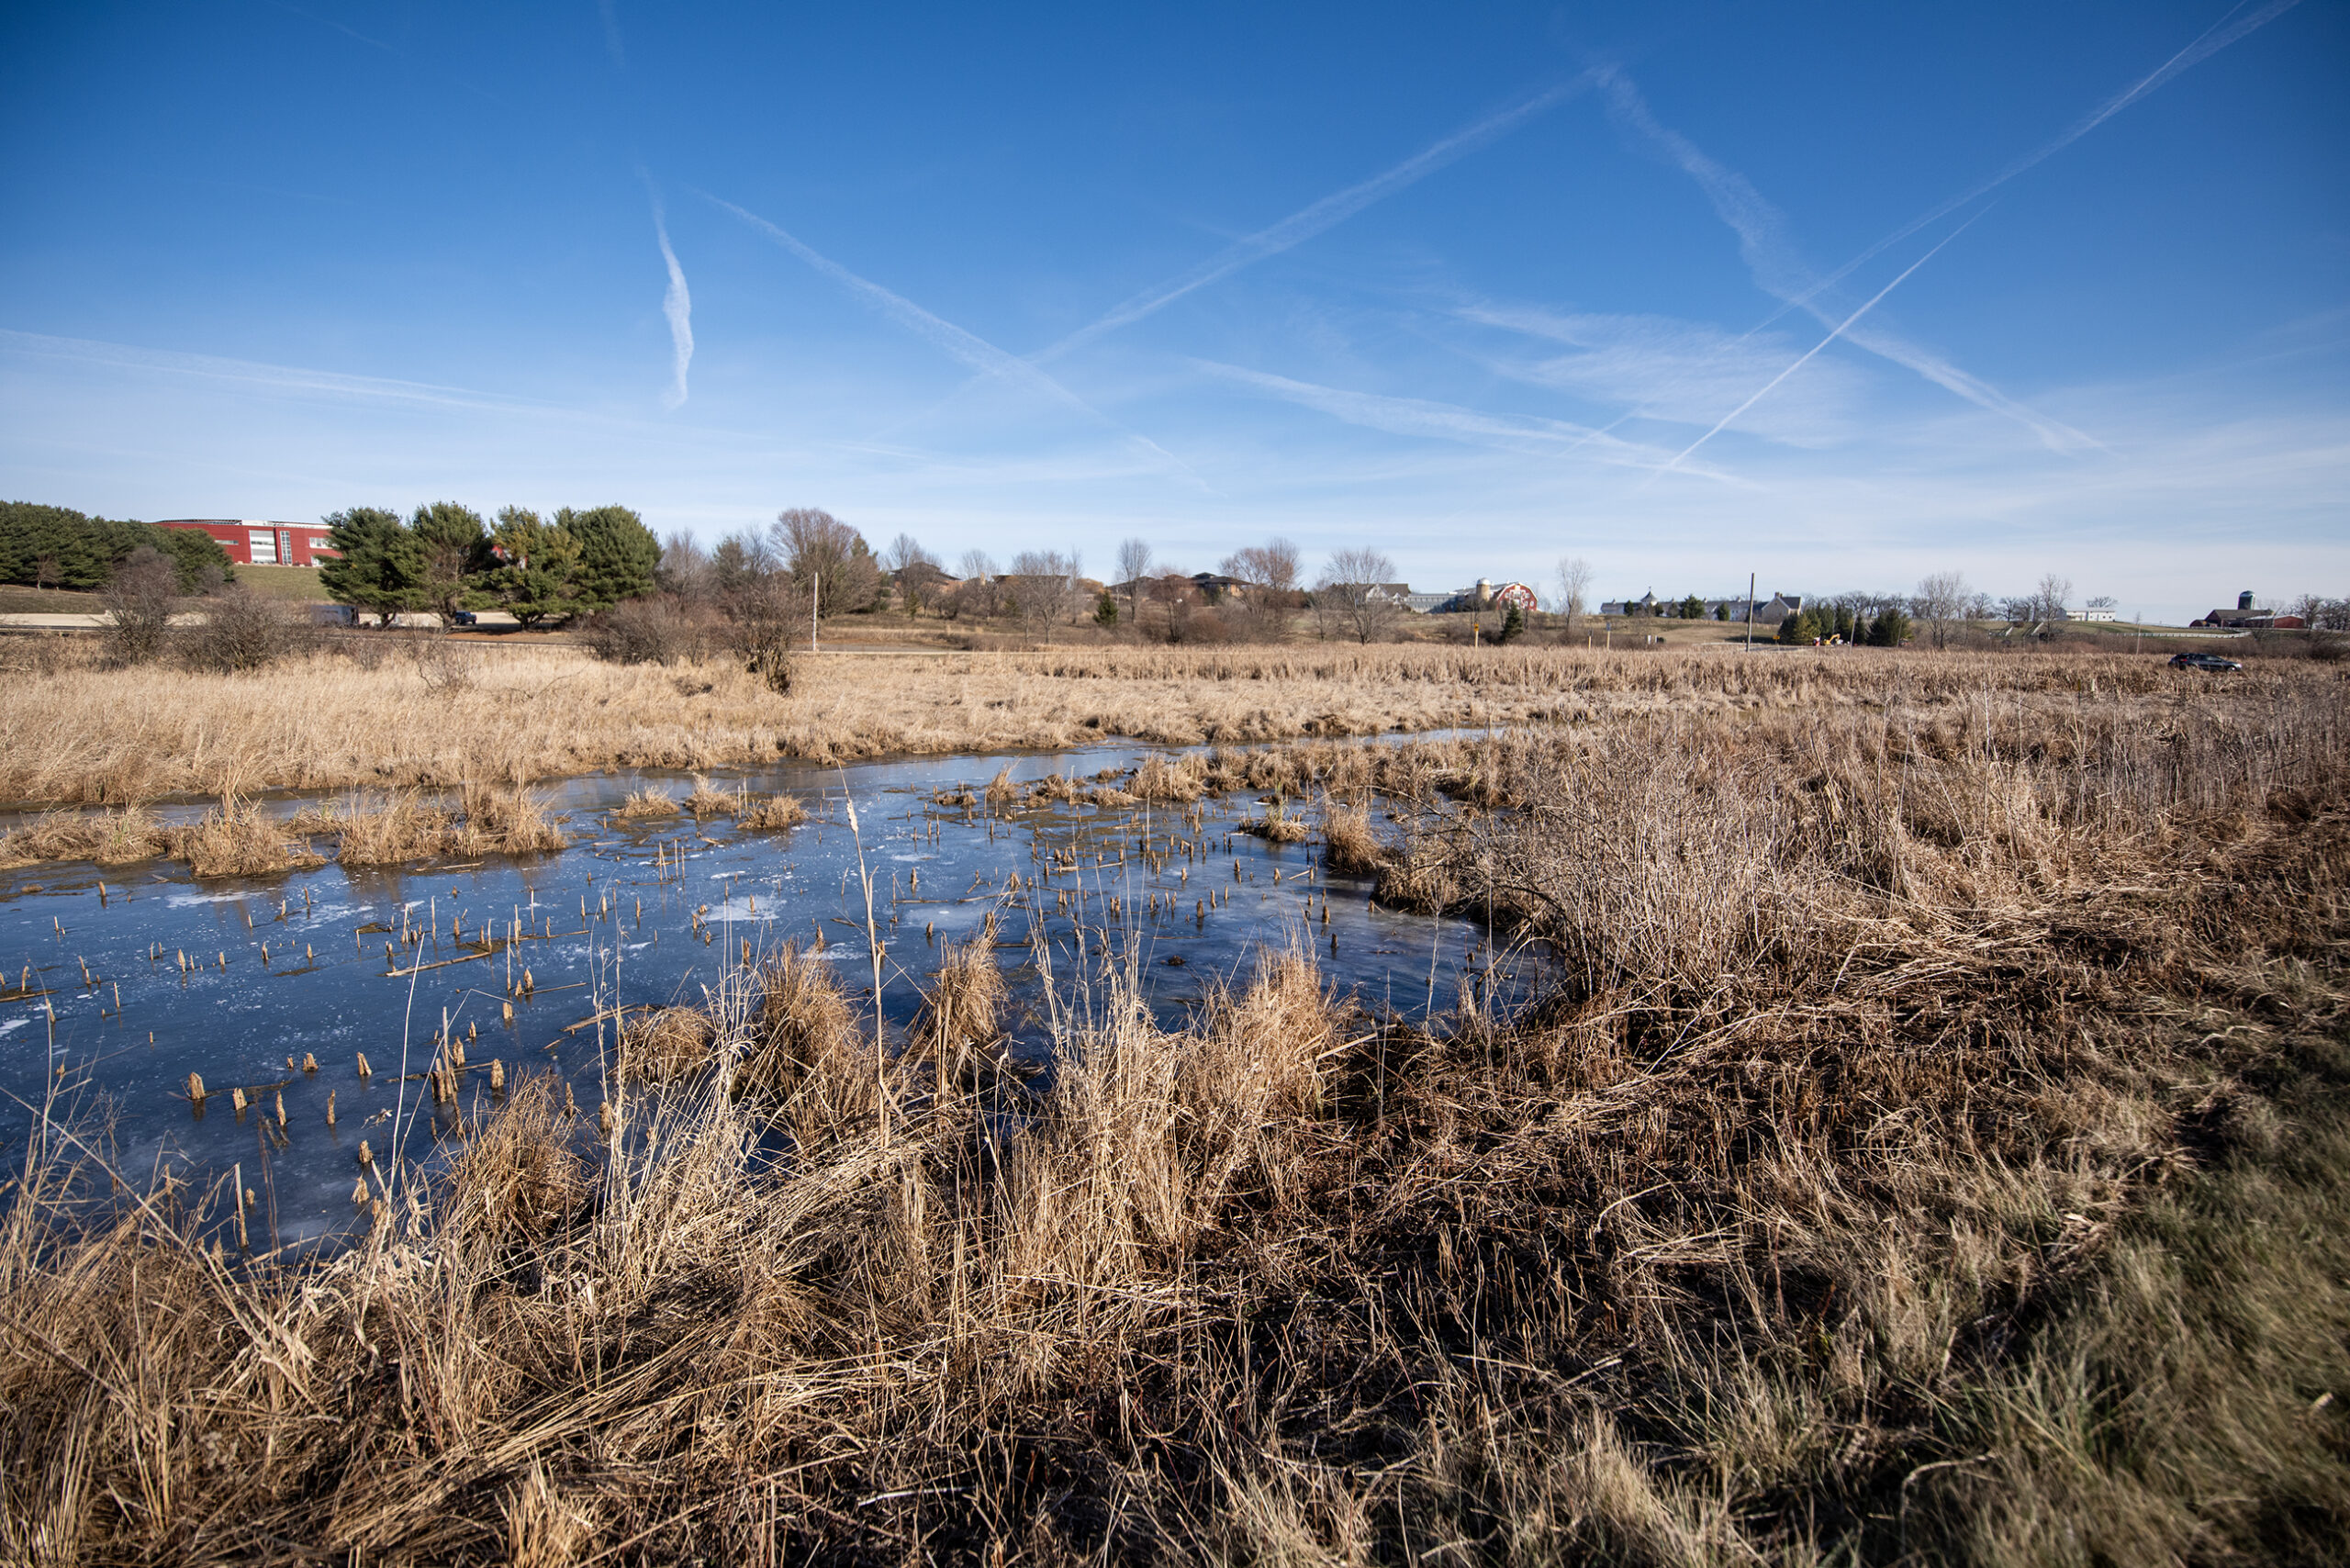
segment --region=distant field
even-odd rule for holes
[[[828,762],[886,755],[1062,748],[1117,737],[1167,745],[1232,745],[1466,727],[1595,723],[1649,714],[1739,711],[1791,705],[1870,708],[1894,686],[1920,706],[1965,702],[1986,689],[2060,708],[2084,689],[2162,701],[2206,689],[2166,669],[2157,653],[1780,650],[1749,658],[1727,650],[1677,649],[1649,654],[1561,648],[1311,645],[1195,649],[1098,647],[949,654],[836,651],[797,659],[791,693],[779,697],[730,658],[681,666],[599,664],[576,646],[443,639],[362,631],[256,678],[162,666],[109,670],[94,641],[6,669],[10,701],[0,709],[0,801],[117,802],[183,791],[451,783],[469,778],[551,778],[616,767],[718,767],[796,756]]]
[[[270,597],[306,602],[327,602],[329,597],[320,586],[318,567],[274,566],[241,566],[237,568],[238,580]]]

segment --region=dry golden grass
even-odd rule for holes
[[[736,823],[744,829],[772,831],[790,828],[805,821],[808,813],[803,804],[797,797],[778,794],[739,808],[736,812]]]
[[[86,860],[104,867],[166,857],[173,851],[169,832],[142,808],[133,806],[120,811],[91,813],[73,810],[53,811],[0,838],[0,866],[15,866],[51,860]]]
[[[665,791],[654,787],[646,787],[629,793],[620,806],[613,809],[612,815],[626,820],[674,815],[679,813],[678,802]]]
[[[578,652],[544,644],[477,651],[461,685],[435,679],[428,660],[377,658],[373,667],[328,653],[248,677],[19,661],[0,712],[0,800],[126,803],[176,793],[217,794],[232,777],[251,789],[453,786],[474,778],[545,778],[628,767],[703,769],[797,756],[829,762],[892,753],[1060,747],[1122,736],[1150,742],[1237,744],[1442,727],[1614,721],[1662,711],[1867,711],[1891,699],[1918,709],[1949,706],[1985,690],[2052,702],[2169,693],[2194,683],[2148,655],[1897,653],[1865,650],[1759,654],[1410,647],[1161,650],[1117,648],[946,655],[827,655],[802,660],[789,697],[724,664],[689,671],[598,664]],[[2243,682],[2263,689],[2281,677],[2256,671]]]
[[[1326,798],[1322,818],[1325,863],[1332,869],[1355,874],[1376,872],[1388,862],[1388,851],[1374,831],[1369,811],[1361,805]]]
[[[1610,734],[1202,758],[1195,778],[1396,790],[1413,862],[1516,925],[1545,982],[1529,1009],[1394,1016],[1333,997],[1304,956],[1274,951],[1181,1028],[1162,1028],[1114,970],[1059,1014],[1048,1084],[963,1090],[919,1039],[885,1056],[820,957],[793,951],[723,978],[689,1024],[710,1066],[631,1094],[603,1139],[525,1085],[436,1180],[402,1172],[380,1225],[334,1262],[241,1261],[203,1246],[200,1193],[96,1212],[109,1175],[54,1142],[34,1148],[0,1217],[0,1558],[28,1561],[245,1559],[304,1551],[375,1560],[1463,1562],[2329,1562],[2350,1529],[2350,707],[2331,678],[2245,686],[2163,708],[2038,705],[2001,692],[1908,709],[1653,715]],[[930,980],[925,1028],[976,1015],[971,950]]]
[[[697,772],[693,777],[694,788],[680,804],[684,811],[696,816],[733,814],[744,803],[743,798],[712,789],[706,777]]]
[[[709,1015],[696,1009],[675,1006],[651,1009],[624,1020],[620,1034],[618,1058],[620,1077],[622,1082],[662,1083],[703,1065],[710,1059],[715,1034]]]

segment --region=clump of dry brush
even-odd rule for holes
[[[1032,1090],[987,1067],[1003,1019],[981,948],[950,953],[911,1042],[884,1053],[822,955],[789,951],[725,978],[706,1007],[638,1024],[608,1135],[534,1082],[483,1119],[438,1183],[409,1176],[352,1251],[308,1269],[218,1260],[167,1193],[93,1228],[71,1200],[96,1170],[37,1162],[0,1232],[0,1551],[28,1561],[263,1556],[284,1548],[417,1560],[1073,1560],[1108,1555],[1307,1562],[2322,1561],[2350,1527],[2350,1061],[2340,984],[2350,849],[2344,687],[2318,682],[2154,710],[1915,716],[1898,707],[1784,722],[1665,720],[1608,733],[1305,762],[1323,786],[1399,790],[1410,837],[1371,851],[1424,877],[1432,900],[1492,906],[1548,954],[1554,984],[1522,1014],[1383,1018],[1331,994],[1304,956],[1275,952],[1181,1030],[1161,1028],[1118,977],[1056,1013],[1056,1070]]]

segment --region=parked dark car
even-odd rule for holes
[[[453,626],[474,626],[477,624],[478,617],[475,611],[459,610],[453,612],[451,618]]]
[[[2213,654],[2196,652],[2184,652],[2174,655],[2169,664],[2175,667],[2217,672],[2241,672],[2243,666],[2241,663]]]

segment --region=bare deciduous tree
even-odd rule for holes
[[[665,540],[655,573],[656,583],[664,591],[689,599],[706,598],[711,588],[712,562],[690,533],[677,530]]]
[[[1129,619],[1139,624],[1141,599],[1145,591],[1145,579],[1149,573],[1152,562],[1152,552],[1147,543],[1141,539],[1130,537],[1120,543],[1116,557],[1116,575],[1118,580],[1127,585],[1129,597]]]
[[[992,619],[1001,610],[1000,573],[992,557],[981,549],[966,550],[958,563],[961,579],[953,595],[948,613],[983,621]]]
[[[1302,557],[1295,543],[1277,537],[1261,545],[1245,547],[1225,557],[1219,567],[1222,573],[1247,585],[1246,591],[1237,596],[1237,618],[1246,635],[1257,640],[1279,642],[1295,608]]]
[[[2074,584],[2068,579],[2053,572],[2042,575],[2031,597],[2034,619],[2043,622],[2062,622],[2065,618],[2066,605],[2073,592]]]
[[[782,510],[769,531],[771,543],[801,591],[816,593],[822,613],[842,613],[872,608],[882,587],[881,567],[859,531],[820,509],[794,508]]]
[[[915,617],[934,584],[945,575],[936,555],[921,545],[911,534],[900,532],[880,558],[897,587],[908,618]]]
[[[1559,610],[1562,619],[1564,635],[1572,636],[1576,617],[1585,612],[1587,595],[1594,574],[1590,564],[1582,557],[1561,557],[1556,568],[1560,588]]]
[[[1953,571],[1931,573],[1919,581],[1911,607],[1916,619],[1922,624],[1933,647],[1944,649],[1963,619],[1970,599],[1970,589],[1962,573]]]
[[[1341,550],[1332,554],[1314,589],[1317,601],[1328,595],[1336,620],[1343,633],[1365,644],[1387,634],[1402,613],[1402,607],[1380,590],[1380,585],[1394,580],[1395,569],[1391,558],[1375,549],[1366,546]]]
[[[1010,574],[1003,579],[1010,606],[1028,630],[1039,631],[1058,622],[1069,615],[1078,569],[1077,558],[1056,552],[1026,551],[1015,555]]]

